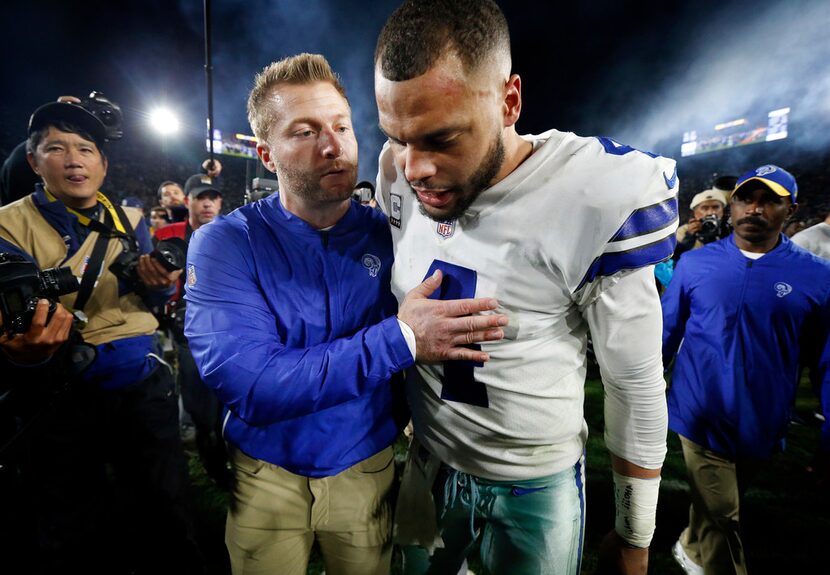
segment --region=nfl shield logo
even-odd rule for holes
[[[436,230],[439,235],[445,238],[449,238],[453,235],[455,227],[455,220],[446,220],[444,221],[438,222]]]

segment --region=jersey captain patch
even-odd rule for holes
[[[402,220],[402,197],[398,194],[392,193],[390,196],[390,207],[388,219],[391,225],[400,229]]]

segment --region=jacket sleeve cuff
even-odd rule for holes
[[[397,317],[391,317],[384,320],[379,324],[383,333],[385,342],[388,342],[390,349],[390,354],[398,370],[402,370],[415,364],[414,355],[410,348],[400,323]]]

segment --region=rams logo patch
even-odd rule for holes
[[[778,169],[774,166],[770,165],[766,165],[761,167],[756,170],[756,175],[760,177],[771,174]]]
[[[196,285],[197,278],[196,273],[195,264],[190,264],[187,268],[187,286],[192,287]]]
[[[777,282],[774,286],[776,293],[777,297],[782,298],[786,296],[792,292],[792,287],[788,284],[784,282]]]
[[[377,277],[378,273],[381,268],[381,260],[376,256],[372,254],[367,253],[362,256],[362,263],[364,267],[368,270],[371,277]]]

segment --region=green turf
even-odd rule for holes
[[[741,519],[749,569],[752,575],[826,572],[821,550],[830,536],[830,492],[815,487],[815,479],[804,470],[818,447],[819,431],[812,414],[819,404],[804,380],[798,394],[795,412],[807,425],[792,425],[787,440],[787,451],[771,459],[755,480],[747,493]],[[599,542],[613,524],[613,508],[609,457],[603,441],[602,385],[591,379],[586,387],[585,415],[590,431],[587,447],[587,515],[583,574],[591,573],[595,567]],[[670,549],[686,522],[689,500],[681,449],[676,435],[670,434],[658,509],[657,528],[652,546],[649,573],[660,575],[683,575],[671,557]],[[191,453],[191,470],[198,534],[212,575],[226,575],[229,571],[223,541],[223,530],[227,495],[216,488],[205,475],[195,455]],[[324,569],[319,554],[315,552],[309,570],[309,574],[319,574]],[[470,567],[479,575],[483,573],[476,557],[470,557]],[[392,573],[400,573],[400,555],[395,552]]]

